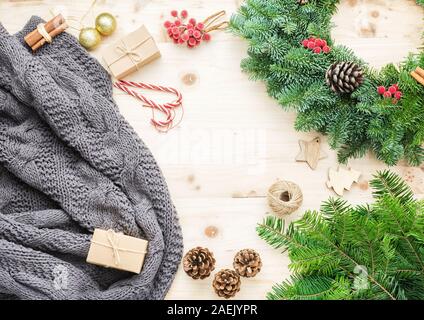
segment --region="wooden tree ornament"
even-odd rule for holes
[[[319,137],[317,137],[310,141],[299,140],[300,152],[296,157],[296,161],[303,162],[307,162],[311,169],[315,170],[317,166],[319,160],[328,157],[321,149],[320,143],[321,141]]]
[[[328,188],[332,188],[339,196],[343,196],[344,189],[350,190],[351,186],[354,182],[358,183],[361,173],[350,168],[348,169],[342,168],[340,167],[336,170],[330,167],[328,175],[329,179],[326,184]]]

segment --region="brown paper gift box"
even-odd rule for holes
[[[160,57],[161,55],[157,45],[145,26],[144,25],[125,36],[113,45],[108,47],[103,54],[103,59],[114,77],[120,79],[136,71],[145,65]]]
[[[90,247],[86,261],[89,263],[131,272],[139,274],[141,271],[143,264],[145,255],[147,251],[148,241],[133,237],[127,236],[121,233],[117,233],[112,230],[95,229],[91,241]]]

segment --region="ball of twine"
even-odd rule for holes
[[[267,197],[269,206],[276,215],[281,216],[285,215],[290,214],[298,209],[301,205],[303,201],[303,195],[301,190],[298,185],[292,182],[279,180],[270,187],[268,191]]]

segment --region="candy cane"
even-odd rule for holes
[[[138,82],[127,81],[123,80],[120,80],[114,83],[114,87],[115,87],[138,99],[143,102],[144,105],[152,109],[152,117],[151,122],[158,130],[163,131],[168,131],[174,127],[176,127],[172,125],[175,118],[175,109],[180,106],[182,107],[182,94],[177,90],[171,87],[160,86]],[[178,97],[175,101],[161,104],[157,103],[156,102],[133,90],[129,89],[130,87],[144,89],[166,92],[174,94]],[[161,112],[165,115],[165,120],[156,120],[154,110],[157,110]],[[177,125],[182,121],[180,120]]]

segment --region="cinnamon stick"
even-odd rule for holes
[[[60,14],[59,14],[45,24],[44,26],[46,30],[49,34],[55,29],[61,26],[65,21],[64,17]],[[38,29],[34,29],[33,31],[28,34],[24,37],[25,42],[31,47],[32,47],[36,44],[42,39],[43,39],[42,35],[36,30]]]
[[[424,86],[424,77],[421,77],[417,72],[413,71],[410,73],[413,78],[417,81]]]
[[[55,37],[64,31],[68,26],[69,25],[65,22],[58,27],[49,33],[49,35],[53,38]],[[43,38],[39,41],[33,46],[30,48],[34,51],[38,50],[38,49],[46,43],[46,40]]]
[[[419,67],[417,67],[415,71],[415,72],[421,76],[423,79],[424,77],[424,69],[423,69]]]

